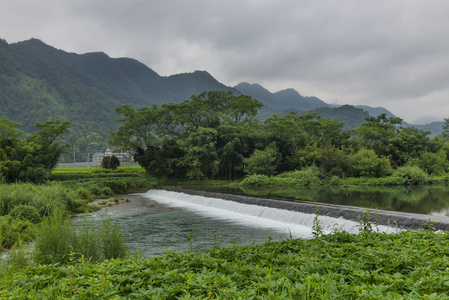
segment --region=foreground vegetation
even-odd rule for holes
[[[104,172],[86,172],[82,169],[67,171],[58,169],[50,176],[58,180],[39,185],[28,183],[0,184],[0,250],[7,249],[35,240],[41,222],[47,217],[58,215],[69,216],[76,213],[87,213],[100,208],[88,204],[96,199],[102,199],[113,198],[120,194],[146,191],[155,186],[156,182],[153,178],[142,177],[140,168],[126,171]]]
[[[93,263],[74,255],[68,264],[30,265],[10,272],[13,267],[3,264],[0,282],[0,297],[11,299],[60,298],[89,299],[249,299],[352,299],[356,298],[377,299],[448,299],[449,238],[448,233],[436,233],[430,230],[408,231],[386,234],[365,230],[360,235],[338,232],[308,240],[290,240],[279,242],[268,242],[261,245],[243,247],[236,245],[221,248],[217,247],[205,252],[170,253],[149,258],[135,257],[122,260],[107,260],[101,263]]]

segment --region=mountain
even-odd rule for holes
[[[102,135],[118,127],[115,121],[118,117],[114,109],[122,105],[129,105],[139,107],[168,102],[180,102],[204,91],[212,90],[237,91],[220,83],[204,70],[165,77],[159,76],[156,72],[136,60],[128,58],[111,58],[102,52],[82,54],[68,53],[54,48],[36,39],[26,41],[12,44],[0,39],[0,115],[5,115],[12,120],[23,124],[25,133],[32,131],[34,122],[50,119],[59,119],[71,121],[73,140],[90,132],[96,132]]]
[[[309,112],[318,114],[323,118],[331,119],[335,119],[339,121],[344,124],[343,126],[343,130],[354,129],[352,128],[357,128],[364,122],[366,118],[370,116],[368,112],[360,108],[355,107],[350,105],[344,105],[336,107],[325,107],[317,108]]]
[[[49,119],[59,119],[72,122],[72,131],[67,137],[67,141],[72,144],[78,144],[80,140],[91,133],[97,133],[102,137],[102,141],[98,141],[103,147],[108,141],[108,132],[116,130],[117,125],[115,121],[118,117],[114,109],[122,105],[129,105],[136,108],[169,102],[178,103],[204,91],[216,90],[247,94],[265,104],[258,115],[263,120],[274,114],[282,115],[294,109],[300,113],[315,112],[324,117],[335,118],[346,123],[345,128],[352,128],[361,122],[366,114],[375,115],[386,112],[387,116],[394,116],[383,108],[372,108],[368,106],[359,106],[353,109],[344,105],[340,110],[317,98],[303,96],[294,89],[288,89],[272,93],[260,85],[243,82],[233,87],[229,87],[219,82],[206,71],[198,71],[167,76],[161,76],[147,66],[134,59],[128,58],[112,58],[101,52],[81,54],[69,53],[50,46],[39,40],[34,39],[12,44],[0,39],[0,115],[5,115],[11,120],[21,123],[25,132],[30,132],[34,130],[33,124],[37,121],[42,122]],[[437,123],[432,130],[439,127]]]
[[[267,106],[278,109],[294,109],[300,111],[309,111],[321,107],[329,107],[329,105],[323,101],[315,97],[305,97],[299,94],[296,90],[292,89],[288,89],[272,93],[267,90],[258,84],[251,84],[243,82],[233,87],[238,90],[244,94],[249,95],[258,100]]]
[[[407,124],[403,127],[414,127],[425,131],[429,131],[432,133],[428,136],[432,138],[442,133],[443,132],[443,128],[444,122],[432,122],[432,123],[421,125],[415,125]]]
[[[354,107],[362,109],[370,114],[368,115],[376,117],[382,114],[385,114],[387,118],[396,117],[395,115],[386,109],[382,107],[372,107],[364,105],[357,105]]]

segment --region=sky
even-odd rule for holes
[[[0,0],[0,37],[11,43],[36,38],[55,48],[80,54],[88,52],[104,52],[112,57],[130,57],[140,61],[162,76],[204,69],[224,85],[234,86],[241,82],[258,83],[273,93],[291,87],[304,96],[315,96],[328,103],[384,107],[408,123],[418,124],[439,121],[449,117],[449,1],[443,0],[193,0]]]

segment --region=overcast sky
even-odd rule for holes
[[[130,57],[139,60],[162,76],[204,69],[225,85],[233,86],[241,82],[258,83],[273,92],[292,87],[304,96],[316,96],[328,103],[377,106],[384,107],[407,122],[414,122],[427,116],[440,121],[449,116],[449,1],[445,0],[259,0],[57,0],[0,0],[0,37],[11,43],[36,38],[63,51],[79,53],[101,51],[112,57]]]

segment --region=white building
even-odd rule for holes
[[[93,154],[93,157],[92,162],[95,163],[101,163],[103,157],[108,156],[115,156],[121,161],[129,160],[130,157],[128,152],[114,153],[111,148],[107,148],[105,152],[106,153],[100,153],[98,152]]]

